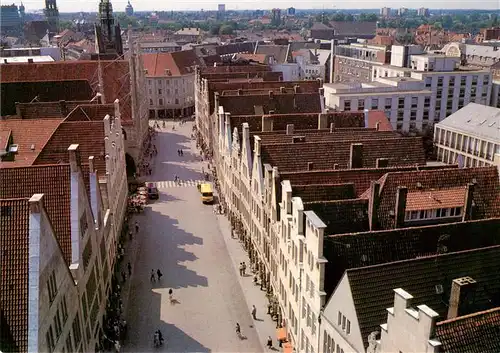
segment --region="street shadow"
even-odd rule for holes
[[[154,232],[162,237],[148,251],[148,257],[152,258],[159,259],[158,267],[164,274],[160,283],[156,282],[151,286],[154,288],[174,288],[201,287],[208,287],[208,280],[205,276],[201,276],[193,270],[188,269],[185,263],[194,261],[198,259],[193,253],[185,249],[185,245],[203,245],[203,239],[180,228],[177,220],[172,218],[168,215],[163,214],[151,208],[148,213],[148,218],[149,222],[146,227],[159,227]],[[145,234],[152,234],[154,231],[150,231]]]
[[[123,347],[123,352],[204,352],[209,353],[211,350],[183,331],[175,325],[164,321],[161,317],[162,305],[168,305],[165,299],[166,295],[153,291],[144,298],[138,298],[139,301],[147,302],[148,313],[139,310],[140,305],[135,305],[130,308],[128,312],[129,321],[129,335],[127,343]],[[160,330],[164,339],[163,345],[157,348],[154,347],[154,334],[156,330]]]
[[[170,194],[165,190],[161,189],[163,190],[158,191],[160,192],[160,196],[159,200],[157,200],[152,204],[159,204],[169,202],[177,201],[181,200],[179,199],[174,196]]]

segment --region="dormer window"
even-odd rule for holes
[[[431,219],[435,219],[451,217],[458,217],[462,216],[463,207],[454,207],[450,208],[443,208],[428,210],[421,210],[405,211],[405,221],[414,221]]]

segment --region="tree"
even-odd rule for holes
[[[219,34],[222,35],[232,35],[234,33],[234,29],[229,25],[222,25],[219,30]]]
[[[210,29],[210,34],[214,35],[218,35],[220,33],[221,25],[217,23],[215,24],[213,24]]]

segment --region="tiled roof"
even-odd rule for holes
[[[0,199],[15,198],[28,198],[37,193],[41,193],[45,194],[45,206],[64,256],[68,264],[71,260],[71,241],[70,218],[70,200],[71,196],[70,175],[70,168],[68,164],[62,164],[58,165],[50,165],[0,169]]]
[[[473,210],[472,219],[482,219],[487,218],[500,217],[500,188],[498,170],[495,166],[490,167],[471,168],[461,169],[447,169],[427,170],[403,172],[392,172],[387,174],[381,178],[380,203],[377,211],[381,229],[385,229],[394,228],[394,217],[389,216],[389,212],[395,210],[396,194],[396,190],[398,186],[404,186],[408,188],[408,193],[429,191],[453,188],[462,186],[464,187],[469,183],[475,183],[473,195],[474,205]]]
[[[14,155],[14,161],[0,161],[0,167],[19,166],[27,166],[33,164],[36,158],[48,141],[53,133],[59,126],[62,123],[63,119],[37,119],[33,120],[21,119],[8,119],[4,120],[0,120],[0,131],[11,131],[12,137],[12,143],[18,145],[18,153]],[[30,150],[32,145],[34,145],[34,149]]]
[[[16,114],[16,103],[27,103],[32,101],[37,97],[36,101],[41,102],[53,102],[63,100],[69,101],[78,100],[92,99],[92,89],[87,79],[73,79],[54,81],[49,80],[41,82],[24,82],[30,81],[30,77],[24,77],[25,81],[13,82],[3,82],[3,74],[5,65],[2,65],[2,81],[0,86],[2,97],[2,102],[0,114],[3,116]],[[40,111],[38,116],[49,116]]]
[[[271,56],[273,56],[278,63],[285,63],[289,61],[291,54],[290,56],[288,45],[258,45],[254,52],[256,54],[263,54]]]
[[[350,35],[371,36],[375,36],[376,32],[377,22],[357,21],[352,22],[338,21],[332,21],[328,23],[334,30],[335,36]]]
[[[121,115],[123,120],[131,120],[130,80],[129,73],[129,63],[125,60],[102,60],[100,61],[84,60],[68,61],[61,61],[42,63],[19,63],[6,65],[2,65],[2,84],[13,82],[35,82],[46,81],[51,82],[65,80],[87,80],[94,94],[98,92],[98,70],[99,62],[102,66],[104,88],[103,92],[106,103],[112,103],[116,99],[120,100]]]
[[[202,77],[205,77],[206,74],[227,73],[251,73],[271,71],[270,67],[266,66],[252,65],[219,65],[215,66],[202,68]]]
[[[465,203],[466,191],[466,186],[457,186],[459,187],[444,188],[442,189],[422,191],[418,190],[410,192],[407,195],[406,211],[429,210],[444,208],[448,208],[463,207]]]
[[[115,116],[115,108],[113,103],[109,104],[91,104],[80,104],[67,115],[65,122],[74,121],[102,121],[106,115]]]
[[[294,185],[292,189],[292,196],[301,198],[302,202],[310,202],[327,201],[340,200],[353,199],[356,197],[354,188],[354,184],[349,184],[324,184]]]
[[[279,174],[280,180],[286,180],[290,181],[292,188],[296,185],[323,184],[338,184],[353,183],[356,197],[360,197],[365,191],[369,189],[371,181],[375,181],[390,171],[402,171],[415,170],[416,166],[395,166],[397,167],[381,168],[372,168],[350,169],[332,170],[334,169],[324,170],[301,171],[293,172],[281,172],[279,169]],[[445,168],[457,168],[457,166],[450,165]],[[419,169],[430,167],[419,167]],[[430,168],[436,169],[434,166]]]
[[[263,64],[267,64],[266,60],[268,56],[269,55],[263,54],[258,54],[242,53],[238,53],[237,56],[238,59],[241,59],[258,62]]]
[[[29,229],[29,208],[28,199],[0,199],[0,207],[1,211],[0,220],[0,266],[1,270],[0,283],[0,308],[5,320],[5,326],[1,324],[2,337],[8,336],[13,342],[11,342],[17,349],[12,351],[27,352],[28,328],[28,255],[29,245],[28,241]]]
[[[500,245],[500,218],[483,220],[453,223],[378,231],[371,231],[331,235],[325,233],[324,244],[324,255],[328,260],[325,271],[325,290],[328,296],[333,292],[346,269],[386,263],[433,255],[438,253],[454,252],[496,245]]]
[[[283,79],[283,75],[282,72],[262,71],[253,71],[249,72],[228,72],[206,73],[202,74],[202,77],[211,80],[222,82],[230,82],[232,81],[242,83],[246,81],[279,81]]]
[[[464,316],[458,317],[454,319],[442,321],[437,323],[435,329],[435,339],[441,342],[440,351],[444,353],[496,353],[500,351],[500,306],[496,308]]]
[[[326,224],[325,234],[340,234],[345,233],[360,232],[368,230],[369,226],[368,221],[368,201],[363,199],[353,199],[349,200],[324,201],[316,202],[304,202],[304,210],[313,210],[319,218]]]
[[[7,150],[11,136],[11,130],[9,129],[0,127],[0,150]]]
[[[72,144],[78,144],[81,158],[83,162],[88,161],[89,156],[94,156],[94,164],[99,175],[106,175],[105,150],[105,142],[104,122],[102,121],[73,121],[61,123],[34,162],[37,165],[47,164],[68,163],[69,161],[68,147]]]
[[[156,77],[179,76],[196,72],[193,67],[202,65],[194,50],[187,50],[185,51],[181,51],[169,53],[144,53],[142,56],[144,67],[147,71],[146,77]],[[170,70],[170,74],[166,74],[166,70]]]
[[[393,128],[388,118],[384,112],[383,111],[379,111],[373,110],[375,111],[369,111],[368,116],[368,128],[376,128],[378,122],[379,126],[379,131],[393,131]]]
[[[331,170],[336,163],[341,170],[349,167],[351,144],[358,143],[358,139],[346,140],[348,139],[329,142],[320,142],[265,145],[261,146],[261,154],[262,162],[278,168],[281,172],[290,172],[294,171],[307,170],[309,162],[313,162],[313,169],[324,170]],[[388,159],[388,166],[424,164],[425,160],[421,137],[413,137],[411,138],[399,138],[383,139],[363,140],[362,166],[365,168],[371,168],[375,167],[377,158],[384,158]],[[300,159],[296,158],[300,155]]]
[[[314,112],[319,113],[321,110],[321,103],[319,93],[300,93],[296,94],[276,94],[271,97],[267,95],[229,96],[231,97],[219,96],[219,105],[224,107],[224,110],[234,115],[249,115],[256,114],[256,107],[261,106],[265,114],[269,114],[269,111],[273,110],[277,113],[309,112],[312,113]]]
[[[297,143],[310,142],[337,141],[340,140],[349,140],[356,139],[360,141],[374,139],[397,138],[397,135],[393,132],[380,132],[373,129],[366,129],[357,129],[349,130],[351,129],[334,130],[334,132],[327,131],[315,132],[308,132],[304,133],[298,132],[290,135],[282,134],[269,134],[263,135],[256,133],[253,135],[260,136],[262,145],[273,144],[294,143],[294,139],[302,139]]]
[[[498,305],[498,299],[500,292],[500,246],[471,250],[396,262],[347,270],[346,274],[349,282],[362,337],[366,348],[368,346],[367,337],[371,332],[379,330],[379,325],[385,321],[387,317],[386,308],[392,307],[394,298],[393,289],[402,288],[413,295],[412,305],[416,306],[423,304],[427,305],[439,314],[441,319],[446,318],[452,281],[460,277],[471,276],[478,284],[475,291],[474,302],[470,304],[469,312],[488,309]],[[443,294],[437,294],[436,285],[441,285],[443,289]]]
[[[26,119],[55,118],[64,118],[75,108],[80,104],[89,102],[89,100],[85,101],[65,101],[62,100],[58,101],[33,102],[25,103],[16,103],[16,107],[18,111],[19,118]]]

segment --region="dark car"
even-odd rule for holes
[[[148,198],[152,200],[156,200],[159,199],[159,192],[157,187],[152,184],[148,184],[147,189],[148,194]]]

